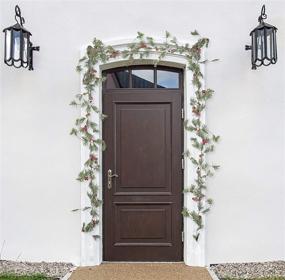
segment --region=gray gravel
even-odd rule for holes
[[[0,274],[11,273],[19,275],[20,275],[42,274],[48,277],[50,277],[54,279],[59,279],[63,277],[66,273],[68,273],[73,266],[71,263],[60,263],[56,262],[52,263],[44,262],[20,262],[0,260]]]
[[[226,278],[227,277],[231,278],[250,279],[258,278],[263,277],[285,277],[285,261],[277,261],[273,262],[253,263],[236,263],[222,264],[212,265],[211,268],[216,274],[220,279]]]

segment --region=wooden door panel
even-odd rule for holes
[[[115,138],[116,170],[120,177],[116,181],[116,192],[142,192],[146,190],[150,192],[159,191],[170,191],[171,181],[170,163],[171,155],[170,129],[171,111],[171,103],[164,104],[140,103],[114,103],[114,108],[116,120],[114,120],[116,133]]]
[[[182,242],[181,238],[182,224],[181,210],[182,206],[182,171],[181,167],[182,145],[182,129],[181,112],[182,96],[180,91],[152,91],[134,90],[104,91],[103,98],[104,113],[109,116],[104,123],[103,134],[107,147],[103,157],[104,187],[104,260],[113,261],[182,261]],[[113,178],[111,190],[107,188],[107,172],[108,168],[117,174],[119,178]]]
[[[129,204],[122,204],[116,205],[115,216],[117,221],[115,231],[116,243],[120,243],[120,246],[134,244],[142,246],[146,244],[157,242],[159,240],[160,243],[164,242],[170,244],[171,242],[171,223],[169,223],[169,219],[171,222],[171,204],[157,204],[153,203],[149,204],[135,204],[131,203]]]

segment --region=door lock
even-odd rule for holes
[[[112,170],[110,168],[107,172],[107,178],[108,176],[107,185],[108,189],[111,189],[112,187],[112,178],[114,177],[118,178],[116,177],[120,177],[116,174],[112,174]]]

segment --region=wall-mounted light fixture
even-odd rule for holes
[[[31,33],[26,29],[22,26],[25,22],[24,18],[21,15],[21,10],[17,4],[15,7],[15,18],[17,23],[14,25],[4,29],[3,32],[5,32],[4,61],[8,66],[13,66],[17,68],[23,67],[24,68],[28,68],[29,70],[33,70],[33,52],[41,50],[39,46],[34,47],[30,39]]]
[[[256,69],[262,65],[267,66],[271,64],[275,64],[277,61],[277,50],[276,35],[277,29],[276,27],[266,23],[264,21],[267,17],[265,10],[265,5],[262,6],[261,14],[258,19],[259,25],[254,29],[250,32],[251,40],[252,41],[251,46],[247,45],[245,47],[246,50],[251,50],[251,57],[252,69]]]

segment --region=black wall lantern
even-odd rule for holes
[[[30,39],[31,33],[22,26],[25,22],[24,18],[21,15],[21,11],[18,5],[16,5],[15,10],[15,18],[17,23],[14,25],[4,29],[3,32],[5,32],[4,61],[8,66],[13,66],[17,68],[23,67],[24,68],[28,68],[29,70],[33,70],[33,51],[39,51],[41,47],[34,47]]]
[[[262,65],[267,66],[271,64],[275,64],[277,61],[277,52],[276,35],[277,29],[276,27],[266,23],[264,21],[267,17],[265,10],[265,5],[262,6],[261,14],[258,19],[259,24],[256,28],[252,30],[250,34],[252,43],[251,46],[247,45],[245,47],[246,50],[251,50],[251,55],[252,69],[256,69]]]

